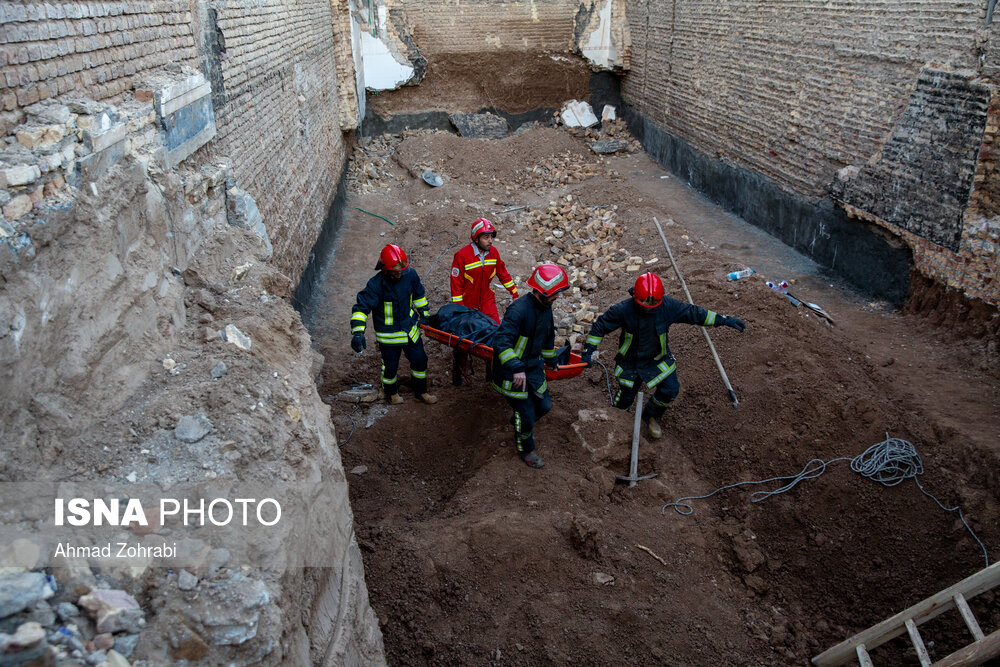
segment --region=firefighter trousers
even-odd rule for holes
[[[427,392],[427,371],[428,359],[423,346],[422,339],[418,337],[417,341],[404,346],[379,344],[382,359],[381,378],[384,393],[386,397],[392,396],[398,392],[398,380],[397,375],[401,355],[405,355],[410,364],[411,386],[414,393],[419,396]]]
[[[511,421],[515,428],[515,443],[518,453],[523,456],[535,450],[535,442],[533,431],[535,425],[539,419],[552,409],[552,401],[547,387],[540,396],[533,390],[529,388],[527,399],[516,399],[505,395],[505,399],[514,411]]]
[[[658,419],[662,417],[669,403],[673,401],[679,394],[679,382],[676,372],[673,372],[656,385],[655,390],[643,407],[643,419]],[[614,407],[626,410],[632,405],[642,383],[636,381],[630,388],[624,384],[619,384],[619,389],[615,396],[613,403]]]

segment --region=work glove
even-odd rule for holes
[[[552,358],[547,358],[543,360],[546,367],[552,369],[557,369],[559,364],[558,359],[554,357]]]
[[[740,318],[726,316],[722,316],[722,325],[731,327],[735,329],[741,333],[745,330],[746,326],[744,322]]]
[[[351,341],[351,349],[357,353],[361,353],[367,346],[365,337],[364,333],[360,332],[354,334]]]
[[[581,361],[587,365],[587,367],[591,367],[593,364],[593,360],[594,348],[587,347],[583,351],[581,357]]]
[[[418,318],[418,324],[429,326],[430,322],[429,316],[426,314],[420,314]]]

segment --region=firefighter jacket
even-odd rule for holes
[[[496,311],[495,305],[492,309],[482,308],[487,304],[495,304],[495,296],[490,286],[493,277],[497,276],[503,286],[517,300],[518,294],[514,281],[508,272],[495,247],[491,246],[482,260],[477,253],[473,243],[460,249],[454,256],[450,279],[451,301],[473,309]]]
[[[668,330],[673,323],[682,323],[704,326],[719,326],[723,320],[716,313],[694,305],[680,302],[665,296],[660,305],[650,310],[644,308],[630,298],[614,305],[598,318],[586,338],[585,352],[599,346],[606,335],[618,329],[622,329],[616,360],[615,374],[619,379],[640,377],[652,388],[676,370],[676,365],[668,343]]]
[[[556,364],[555,331],[551,307],[544,305],[531,295],[516,300],[508,307],[502,322],[492,340],[494,354],[492,364],[492,385],[495,390],[505,396],[515,399],[528,399],[528,389],[540,396],[547,390],[544,363]],[[519,372],[527,373],[527,386],[525,390],[514,389],[512,385],[513,375]]]
[[[419,337],[418,314],[425,316],[429,314],[428,304],[423,286],[416,272],[411,267],[402,271],[398,281],[390,281],[380,272],[371,278],[364,289],[357,294],[357,303],[352,307],[351,326],[352,333],[364,333],[368,315],[371,314],[377,342],[383,345],[404,346],[417,341]]]

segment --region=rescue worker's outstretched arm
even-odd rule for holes
[[[378,303],[378,298],[370,282],[362,291],[357,294],[356,303],[352,308],[351,325],[352,337],[351,346],[354,351],[359,353],[367,347],[365,336],[365,330],[368,315]]]
[[[739,332],[743,332],[746,327],[745,323],[738,318],[732,317],[728,317],[692,304],[682,305],[682,309],[675,321],[685,323],[707,327],[729,326],[735,329]],[[680,305],[680,302],[674,302]]]
[[[450,284],[451,302],[460,304],[463,303],[463,294],[464,268],[458,252],[453,256],[453,260],[450,277]]]
[[[596,349],[602,342],[604,337],[618,329],[623,325],[623,320],[620,313],[620,309],[616,306],[612,306],[611,308],[599,317],[591,329],[586,339],[581,358],[582,362],[592,366],[593,360],[593,354]]]
[[[511,295],[513,299],[517,299],[519,295],[513,279],[507,270],[504,261],[498,258],[497,263],[497,277],[499,278],[502,285]]]

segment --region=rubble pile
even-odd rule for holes
[[[25,664],[96,665],[126,666],[146,624],[145,615],[135,598],[124,590],[108,588],[109,582],[105,580],[100,583],[87,566],[74,564],[70,567],[53,567],[54,576],[39,572],[19,571],[0,575],[0,664],[20,665]]]
[[[390,172],[390,162],[398,144],[401,139],[401,135],[381,135],[368,141],[364,145],[356,144],[347,167],[347,188],[349,192],[356,194],[366,194],[382,190],[397,182],[397,177]]]
[[[41,102],[13,112],[5,112],[0,119],[0,211],[0,239],[16,248],[29,242],[24,232],[54,209],[66,209],[76,196],[82,173],[102,168],[109,157],[103,153],[108,149],[139,153],[141,148],[158,145],[159,137],[153,105],[146,103],[128,102],[116,107],[85,99],[65,99]]]
[[[584,137],[590,140],[597,140],[602,141],[613,140],[627,143],[626,153],[634,153],[642,151],[642,145],[629,131],[624,120],[618,119],[602,121],[599,127],[583,129],[566,128],[573,136]]]
[[[566,269],[573,287],[554,307],[557,336],[569,338],[572,343],[589,328],[599,314],[599,307],[590,301],[588,295],[597,289],[599,282],[621,272],[638,272],[643,266],[657,262],[658,258],[645,259],[639,256],[631,256],[619,246],[619,239],[624,235],[624,227],[616,222],[617,206],[605,207],[584,205],[573,201],[572,196],[568,196],[563,202],[551,202],[547,208],[531,211],[528,220],[528,227],[536,232],[536,241],[549,247],[548,256],[539,258],[558,264]]]
[[[616,172],[606,169],[603,165],[603,159],[599,159],[596,163],[586,161],[583,156],[568,151],[562,154],[550,157],[528,170],[518,172],[516,180],[519,187],[534,188],[541,195],[544,189],[578,183],[603,173],[614,180],[620,180]]]

